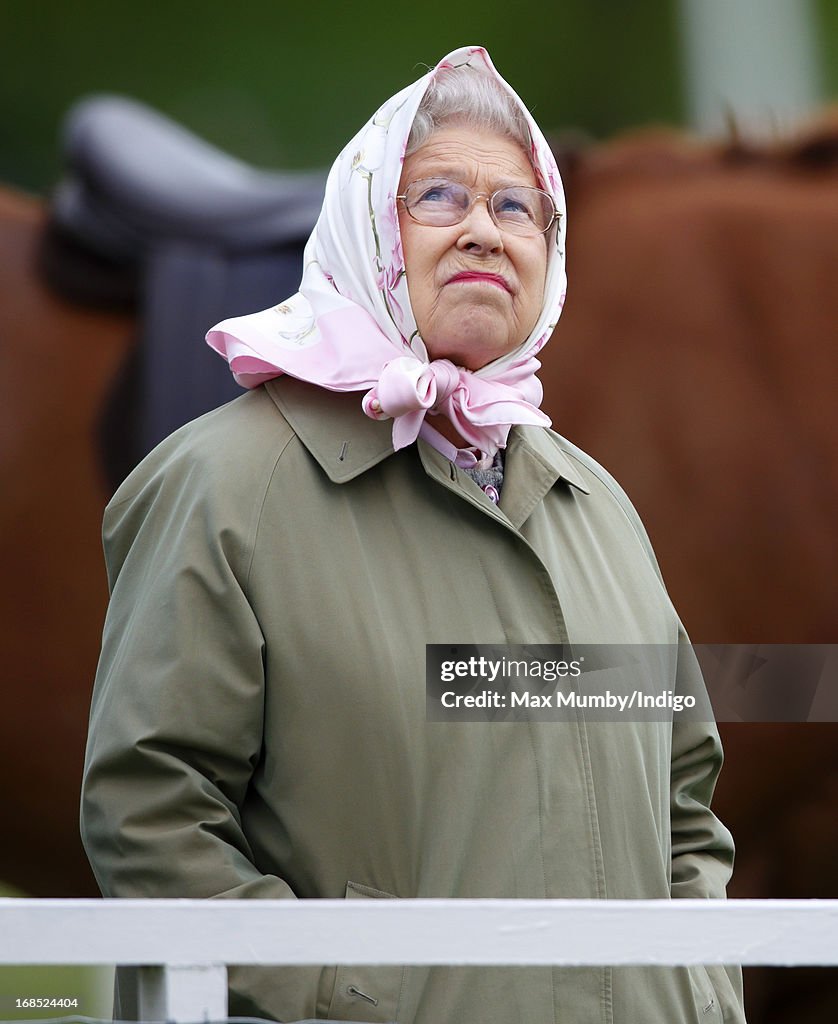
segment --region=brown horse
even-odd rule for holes
[[[558,429],[602,461],[623,482],[649,528],[671,593],[696,642],[838,642],[838,541],[833,524],[838,503],[838,433],[833,410],[838,378],[835,326],[838,321],[838,203],[835,198],[838,131],[828,127],[794,145],[763,152],[691,144],[675,137],[634,137],[576,154],[565,171],[570,197],[569,300],[544,362],[545,404]],[[7,830],[0,848],[0,877],[41,895],[83,895],[96,892],[77,837],[77,797],[88,704],[106,598],[99,540],[100,515],[108,493],[93,444],[94,424],[134,332],[130,316],[88,312],[59,300],[40,283],[34,267],[46,211],[35,199],[0,193],[0,356],[2,360],[0,534],[7,582],[0,619],[8,682],[0,738]],[[837,735],[833,726],[748,725],[723,727],[728,757],[716,804],[737,837],[740,857],[732,894],[747,896],[835,896]],[[835,995],[831,971],[807,978],[803,996],[795,990],[796,972],[771,972],[774,979],[753,988],[752,1019],[814,1021]],[[775,1018],[758,1010],[770,998]],[[794,1009],[780,1012],[787,994]]]
[[[0,546],[5,583],[0,600],[0,628],[4,665],[4,712],[0,720],[0,769],[3,778],[4,838],[0,846],[0,877],[36,895],[95,895],[97,891],[78,838],[78,794],[90,693],[107,591],[101,556],[100,525],[106,491],[93,439],[96,418],[132,335],[133,324],[129,317],[88,312],[59,300],[41,284],[35,268],[46,212],[42,202],[5,190],[0,192]]]
[[[570,176],[569,295],[542,372],[548,407],[559,429],[610,467],[634,499],[651,534],[678,607],[696,642],[823,642],[838,640],[838,531],[834,528],[838,501],[838,356],[835,345],[838,309],[838,125],[833,133],[768,158],[699,148],[693,156],[658,136],[629,140],[593,151]]]

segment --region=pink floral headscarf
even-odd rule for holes
[[[541,365],[535,356],[549,338],[560,314],[565,292],[564,197],[558,170],[545,138],[518,96],[500,77],[483,47],[463,47],[446,56],[432,71],[388,100],[343,150],[329,172],[322,211],[304,252],[304,271],[299,292],[281,304],[263,311],[223,321],[207,334],[207,343],[226,358],[238,383],[249,389],[284,373],[334,391],[361,391],[363,412],[374,419],[393,418],[393,446],[397,450],[415,442],[428,412],[445,414],[461,435],[486,457],[505,446],[511,424],[550,425],[550,421],[539,409],[543,391],[535,373]],[[541,187],[550,191],[562,215],[549,256],[543,307],[534,329],[520,347],[474,372],[456,366],[447,359],[429,360],[410,306],[399,229],[396,196],[409,133],[419,104],[432,78],[442,70],[466,64],[495,78],[519,105],[532,134],[531,157]]]

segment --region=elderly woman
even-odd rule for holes
[[[540,130],[480,47],[459,49],[383,106],[338,157],[329,176],[323,209],[306,251],[300,293],[271,310],[225,322],[208,335],[249,393],[180,430],[156,449],[122,486],[106,511],[105,536],[112,597],[94,696],[83,798],[83,835],[102,890],[110,897],[373,898],[377,897],[624,898],[721,897],[733,863],[731,838],[708,808],[721,757],[717,731],[706,723],[497,722],[427,722],[425,706],[425,644],[679,643],[684,638],[640,522],[621,490],[597,464],[551,430],[541,411],[536,355],[552,333],[564,296],[564,208],[559,174]],[[735,969],[333,967],[231,970],[231,1012],[275,1017],[461,1024],[592,1021],[653,1024],[743,1020]],[[123,979],[121,1013],[131,1013],[131,994]]]

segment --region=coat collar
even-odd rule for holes
[[[375,421],[363,415],[357,392],[332,392],[285,375],[267,382],[264,387],[304,445],[333,483],[344,483],[360,475],[394,453],[391,440],[392,426],[391,421]],[[512,521],[523,522],[538,500],[560,479],[587,495],[590,491],[581,473],[564,450],[560,436],[542,428],[517,426],[512,428],[507,449],[504,497],[508,494],[515,496],[509,502],[502,500],[503,510]],[[430,475],[457,478],[449,472],[452,464],[420,439],[419,446],[423,464]]]
[[[300,440],[334,483],[344,483],[360,475],[393,453],[391,421],[374,421],[362,412],[359,392],[333,392],[286,375],[267,381],[265,388]]]

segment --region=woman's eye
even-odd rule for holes
[[[532,210],[530,205],[524,198],[519,195],[511,194],[501,194],[496,197],[494,206],[497,214],[502,215],[520,217],[528,217],[532,218]]]
[[[453,203],[456,201],[456,196],[455,191],[450,185],[436,185],[426,188],[420,195],[419,202],[438,203],[438,202]]]

